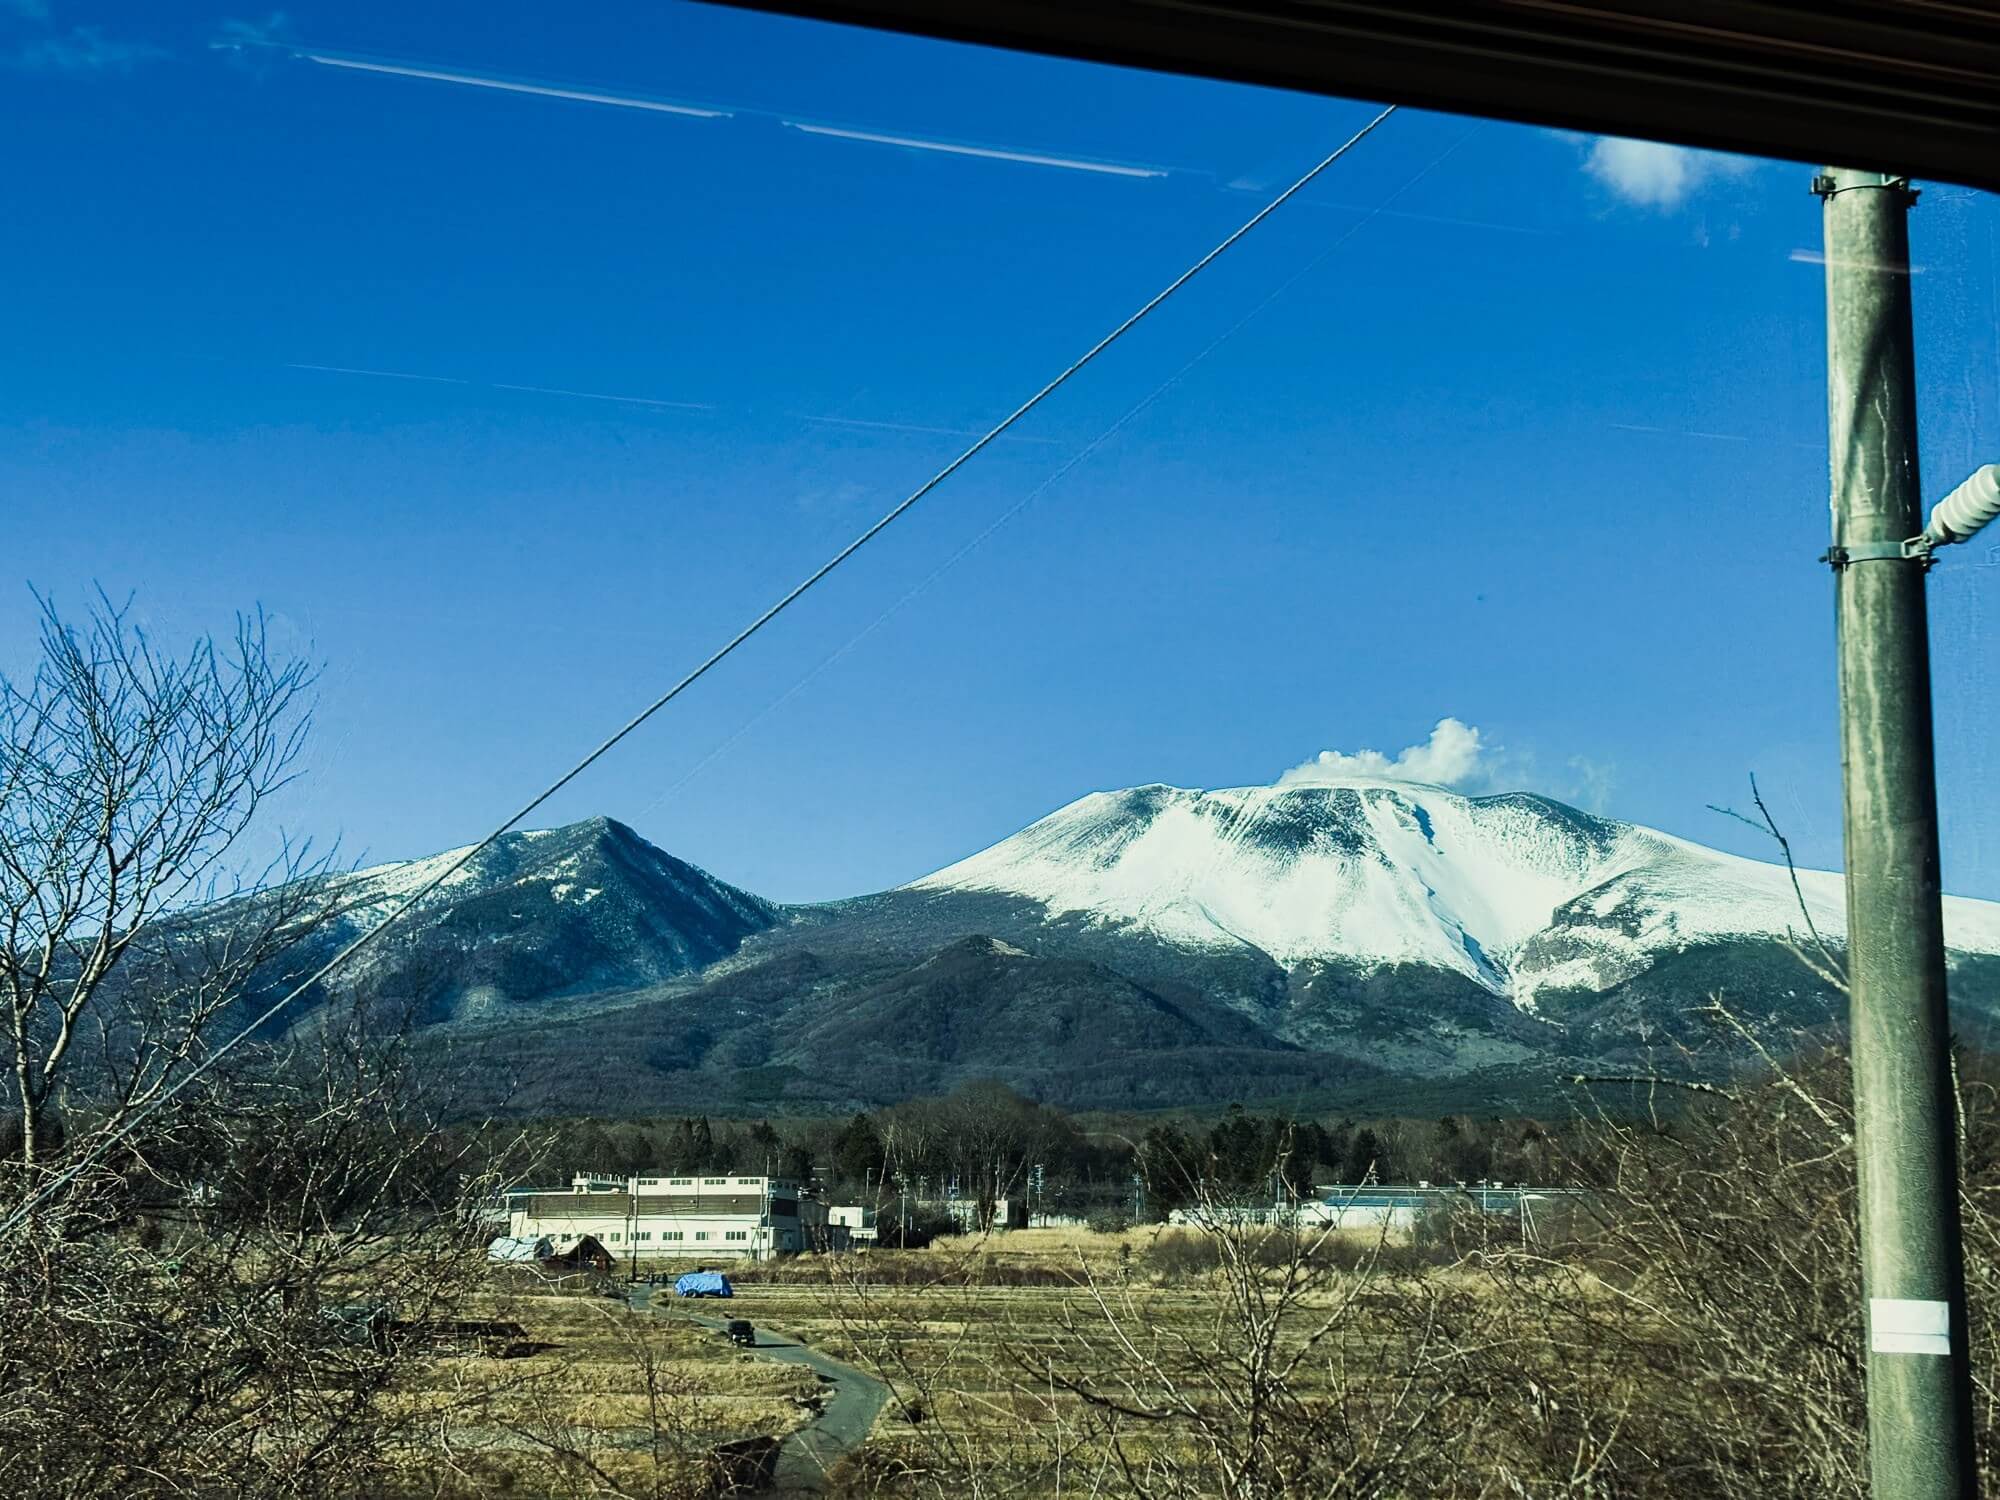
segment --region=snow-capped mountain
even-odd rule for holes
[[[1155,785],[1085,796],[988,849],[915,883],[912,890],[1002,893],[1041,903],[1053,917],[1068,914],[1191,949],[1256,949],[1285,966],[1331,961],[1368,968],[1409,963],[1454,971],[1528,1009],[1544,990],[1603,990],[1646,969],[1660,954],[1720,940],[1804,935],[1799,900],[1784,867],[1726,854],[1643,827],[1588,815],[1545,798],[1523,794],[1471,797],[1422,783],[1360,778],[1348,782],[1203,791]],[[2000,903],[1946,899],[1947,941],[1959,952],[2000,954]],[[1821,935],[1837,940],[1844,930],[1843,887],[1837,874],[1800,872],[1804,901]]]
[[[1788,871],[1526,794],[1470,797],[1414,781],[1355,781],[1200,792],[1158,785],[1088,795],[980,853],[902,888],[816,905],[781,907],[717,879],[606,818],[504,837],[446,877],[328,987],[406,1007],[416,1021],[477,1044],[475,1075],[515,1081],[493,1107],[580,1111],[788,1108],[843,1111],[994,1076],[1067,1106],[1150,1107],[1314,1096],[1402,1109],[1419,1086],[1442,1107],[1523,1107],[1578,1071],[1639,1069],[1680,1044],[1726,1068],[1735,1040],[1711,1048],[1702,1011],[1717,992],[1780,1046],[1839,1026],[1843,998],[1780,944],[1803,924]],[[2000,1041],[2000,903],[1946,900],[1954,1026],[1973,1041]],[[456,851],[344,875],[332,884],[342,915],[281,964],[283,983],[387,916],[456,861]],[[1800,872],[1805,905],[1829,945],[1841,944],[1843,891],[1837,875]]]
[[[601,817],[563,827],[507,834],[437,883],[379,944],[364,951],[335,984],[365,983],[377,992],[418,1003],[428,1020],[460,1020],[547,998],[653,984],[700,969],[736,951],[745,937],[778,921],[778,908],[664,852],[617,821]],[[420,859],[381,865],[336,878],[329,893],[342,914],[321,940],[342,943],[382,922],[463,856],[463,848]]]

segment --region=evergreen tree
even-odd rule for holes
[[[813,1186],[816,1162],[814,1154],[810,1147],[800,1141],[784,1144],[778,1158],[779,1175],[806,1187]]]
[[[840,1181],[866,1187],[871,1179],[879,1179],[885,1162],[883,1143],[871,1117],[866,1112],[858,1112],[839,1130],[832,1143],[832,1164]]]
[[[699,1156],[695,1132],[695,1120],[684,1117],[675,1123],[667,1164],[669,1171],[677,1173],[689,1173],[700,1170],[706,1164]]]
[[[1149,1206],[1163,1214],[1186,1205],[1193,1200],[1204,1169],[1201,1150],[1179,1125],[1167,1124],[1150,1127],[1141,1139],[1137,1155],[1138,1172],[1144,1182]]]
[[[734,1169],[769,1175],[789,1175],[782,1172],[782,1159],[787,1144],[768,1120],[760,1120],[747,1131],[742,1150],[738,1154],[742,1159],[734,1164]]]
[[[655,1153],[650,1134],[638,1124],[628,1123],[619,1126],[610,1133],[612,1169],[625,1175],[637,1175],[650,1172],[655,1164]]]
[[[1373,1128],[1363,1127],[1354,1137],[1347,1157],[1347,1169],[1344,1175],[1346,1182],[1357,1184],[1371,1180],[1380,1184],[1392,1180],[1394,1167],[1390,1161],[1386,1143]]]
[[[1240,1104],[1232,1104],[1227,1115],[1210,1130],[1208,1138],[1209,1155],[1212,1162],[1212,1177],[1217,1188],[1235,1194],[1257,1188],[1270,1171],[1272,1159],[1266,1122],[1247,1115]]]

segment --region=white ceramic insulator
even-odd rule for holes
[[[1924,535],[1934,546],[1963,541],[2000,516],[2000,465],[1988,465],[1979,469],[1933,508]]]

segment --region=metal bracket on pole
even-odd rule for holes
[[[1811,190],[1817,196],[1823,199],[1858,190],[1878,190],[1887,189],[1901,194],[1909,205],[1914,205],[1921,192],[1912,186],[1909,177],[1897,174],[1881,174],[1877,181],[1859,181],[1842,184],[1830,173],[1821,173],[1813,178]]]
[[[1832,546],[1818,560],[1838,571],[1855,564],[1872,561],[1914,561],[1927,571],[1935,565],[1933,546],[1928,537],[1920,534],[1900,541],[1881,541]]]

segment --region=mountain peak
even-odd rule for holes
[[[1429,784],[1366,775],[1348,779],[1201,791],[1156,784],[1085,796],[992,847],[914,883],[914,889],[1002,893],[1041,902],[1051,915],[1077,915],[1108,928],[1141,931],[1189,949],[1259,949],[1282,966],[1335,961],[1371,968],[1408,963],[1453,970],[1526,1006],[1543,987],[1598,982],[1645,965],[1651,952],[1723,936],[1782,936],[1801,922],[1790,878],[1784,868],[1724,854],[1643,827],[1594,816],[1538,794],[1516,792],[1474,797]],[[2000,952],[2000,906],[1949,901],[1955,939],[1977,951]],[[1828,934],[1844,931],[1842,885],[1835,875],[1802,871],[1799,882],[1815,923]]]
[[[374,927],[415,897],[416,908],[354,968],[368,973],[376,987],[406,993],[456,1019],[529,997],[652,983],[691,972],[734,953],[745,937],[775,924],[779,908],[659,849],[616,819],[600,815],[561,826],[508,833],[467,858],[471,845],[423,859],[377,866],[340,878],[343,938]]]
[[[1689,1026],[1689,1008],[1720,987],[1737,1003],[1812,1025],[1838,1014],[1838,998],[1780,946],[1801,920],[1789,873],[1521,791],[1475,796],[1397,777],[1370,775],[1206,791],[1157,783],[1090,794],[913,887],[814,906],[780,907],[716,879],[603,815],[348,876],[336,885],[343,913],[286,965],[307,967],[400,910],[402,920],[343,969],[337,987],[406,1007],[420,1024],[507,1026],[510,1072],[536,1100],[571,1111],[799,1102],[833,1110],[997,1076],[1037,1097],[1146,1106],[1276,1096],[1376,1075],[1509,1079],[1588,1058],[1617,1064]],[[1946,900],[1957,1008],[1974,1020],[1999,1012],[2000,904]],[[1838,876],[1802,871],[1803,896],[1823,934],[1839,941],[1843,894]]]

